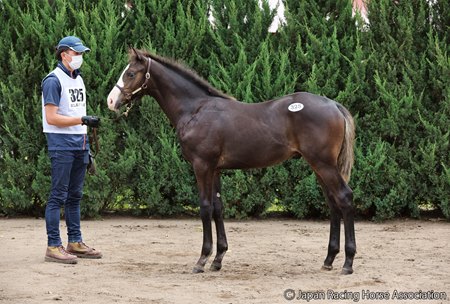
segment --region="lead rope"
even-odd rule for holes
[[[97,128],[92,128],[93,138],[90,135],[89,138],[89,142],[91,143],[95,143],[95,151],[93,156],[89,150],[89,160],[87,168],[87,172],[91,175],[96,175],[96,171],[95,158],[97,155],[99,151],[99,144],[97,134]]]
[[[97,135],[97,128],[92,128],[93,132],[93,137],[95,144],[95,148],[96,146],[95,152],[93,156],[95,158],[97,155],[100,149]]]

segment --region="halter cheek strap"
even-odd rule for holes
[[[148,58],[147,69],[144,82],[141,86],[132,92],[130,93],[126,93],[123,87],[120,87],[117,83],[116,86],[125,96],[125,99],[130,100],[134,97],[133,96],[139,92],[144,89],[147,89],[149,79],[151,78],[150,71],[152,60],[151,58]]]

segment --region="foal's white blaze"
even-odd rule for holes
[[[110,92],[107,98],[107,101],[109,109],[113,111],[117,111],[117,109],[115,109],[115,106],[117,102],[119,96],[121,92],[117,87],[118,86],[114,86],[112,90]],[[117,85],[121,87],[124,87],[123,76],[125,72],[129,67],[129,64],[128,64],[123,71],[117,82]]]

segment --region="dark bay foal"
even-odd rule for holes
[[[295,156],[302,156],[315,172],[331,211],[328,253],[322,269],[331,270],[333,262],[340,248],[340,223],[343,218],[345,233],[345,260],[341,274],[351,274],[356,247],[354,227],[354,210],[352,204],[352,192],[347,183],[349,179],[353,162],[354,122],[348,110],[338,103],[325,97],[303,92],[291,94],[277,99],[254,104],[242,103],[216,89],[189,69],[170,60],[138,50],[131,49],[129,63],[109,95],[107,100],[109,109],[116,111],[123,105],[129,105],[136,98],[146,95],[154,97],[175,128],[181,147],[183,156],[193,165],[200,196],[200,212],[203,225],[203,244],[200,257],[194,268],[194,272],[202,272],[213,250],[212,219],[214,219],[217,232],[217,252],[210,270],[221,270],[222,260],[228,248],[223,219],[220,176],[221,170],[230,169],[262,168],[280,163]]]

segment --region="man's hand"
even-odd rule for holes
[[[100,123],[100,118],[96,116],[84,116],[80,119],[82,120],[82,125],[86,125],[90,127],[97,128],[99,127]]]

